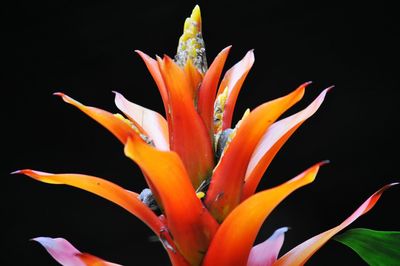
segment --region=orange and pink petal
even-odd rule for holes
[[[235,104],[241,88],[250,70],[254,63],[254,53],[251,49],[245,56],[245,57],[226,72],[223,78],[219,87],[217,95],[222,94],[227,87],[228,89],[228,96],[224,108],[222,126],[222,130],[224,130],[231,127],[231,125]]]
[[[136,104],[129,101],[121,94],[115,91],[115,104],[138,128],[142,129],[145,134],[152,140],[153,140],[156,147],[161,150],[169,150],[168,124],[167,123],[163,116],[156,112]]]
[[[284,228],[277,229],[268,239],[261,243],[253,247],[250,252],[247,264],[247,266],[271,266],[276,261],[284,241],[284,236],[288,229],[287,227],[282,227]]]
[[[320,167],[324,163],[318,163],[294,178],[283,184],[274,188],[260,192],[252,196],[243,202],[231,212],[220,226],[213,239],[204,260],[204,266],[211,266],[215,265],[224,266],[232,265],[239,266],[246,266],[250,253],[257,235],[264,221],[277,205],[295,190],[303,186],[312,182],[315,178]]]
[[[91,266],[95,265],[102,266],[118,266],[119,264],[112,263],[99,258],[90,254],[86,253],[82,253],[77,249],[73,245],[63,238],[38,237],[33,239],[31,239],[41,244],[47,251],[56,261],[62,265],[67,266]]]
[[[228,55],[230,50],[231,46],[228,46],[220,52],[214,60],[210,67],[205,74],[203,80],[199,89],[198,95],[197,110],[201,117],[206,127],[208,132],[210,133],[210,137],[213,137],[213,117],[214,105],[218,84]]]
[[[330,239],[336,234],[345,228],[352,223],[361,216],[366,213],[373,208],[381,196],[384,191],[393,186],[399,183],[393,183],[385,186],[376,192],[371,196],[351,215],[347,219],[337,226],[322,233],[311,238],[289,251],[285,255],[278,259],[274,265],[275,266],[289,266],[302,265],[306,263],[312,255],[316,252]]]
[[[318,110],[324,100],[326,95],[330,88],[323,91],[307,108],[289,117],[278,121],[270,126],[264,134],[259,142],[252,155],[246,171],[242,200],[243,200],[254,194],[261,179],[272,160],[281,148],[296,130],[310,117]]]
[[[237,130],[236,134],[226,149],[217,166],[215,167],[205,202],[210,211],[216,219],[220,222],[228,215],[231,210],[235,208],[241,199],[245,175],[251,156],[254,150],[264,133],[273,122],[288,109],[300,100],[304,94],[306,83],[288,95],[266,103],[258,107],[253,111],[242,121],[240,126]]]

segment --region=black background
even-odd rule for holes
[[[38,244],[27,240],[37,236],[65,237],[81,250],[124,265],[167,265],[167,257],[160,244],[148,240],[152,233],[139,220],[120,208],[86,192],[69,187],[44,184],[19,175],[15,176],[7,174],[17,169],[28,168],[57,173],[66,172],[85,173],[105,178],[131,190],[139,191],[146,186],[137,166],[125,157],[120,144],[110,133],[51,93],[62,91],[84,103],[115,112],[111,90],[119,91],[132,101],[163,113],[162,102],[155,85],[141,60],[132,50],[139,49],[151,55],[174,54],[184,20],[197,2],[141,1],[89,1],[77,3],[60,1],[20,1],[3,8],[3,45],[3,65],[7,70],[2,92],[3,137],[2,202],[2,240],[1,265],[56,265],[54,261]],[[313,80],[303,101],[287,114],[305,107],[325,87],[335,85],[322,107],[288,142],[275,159],[263,180],[261,188],[274,186],[294,176],[318,161],[330,158],[331,164],[323,167],[314,183],[294,193],[275,210],[264,225],[257,241],[264,239],[275,229],[282,226],[291,226],[283,250],[287,250],[312,236],[340,223],[371,194],[385,184],[399,180],[398,160],[399,112],[398,21],[394,7],[383,2],[350,6],[333,1],[323,4],[295,1],[261,1],[257,2],[209,1],[201,4],[204,34],[209,62],[224,46],[233,45],[227,64],[229,68],[250,49],[255,48],[256,62],[240,94],[235,114],[236,121],[247,107],[253,108],[266,101],[284,95],[305,81]],[[400,191],[397,187],[387,192],[372,211],[355,222],[351,227],[366,227],[381,230],[399,230],[398,206]],[[309,261],[309,265],[364,265],[358,257],[342,245],[331,240]]]

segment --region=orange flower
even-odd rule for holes
[[[292,92],[280,98],[265,103],[251,111],[247,111],[236,125],[232,125],[233,112],[239,92],[254,61],[253,51],[249,51],[244,58],[230,69],[219,82],[230,47],[226,48],[219,53],[209,68],[206,61],[205,48],[202,36],[200,9],[196,5],[190,18],[186,18],[183,34],[180,39],[177,54],[174,60],[167,56],[153,59],[141,51],[137,51],[146,64],[158,87],[165,107],[166,119],[160,114],[128,101],[119,93],[115,92],[115,103],[124,116],[81,104],[63,93],[55,93],[66,102],[76,107],[104,126],[123,143],[125,155],[134,161],[141,169],[149,187],[139,195],[101,178],[77,174],[52,174],[27,169],[15,171],[46,183],[70,185],[93,193],[117,204],[143,221],[161,241],[174,265],[302,265],[331,237],[372,208],[384,190],[394,184],[385,186],[370,197],[347,219],[341,224],[308,240],[277,259],[287,228],[280,228],[266,241],[253,247],[259,229],[273,209],[292,192],[314,180],[319,169],[325,162],[317,163],[296,177],[277,187],[256,193],[257,186],[273,158],[287,140],[321,105],[329,89],[324,90],[307,108],[289,117],[278,120],[285,111],[301,100],[309,82],[304,83]],[[58,262],[64,265],[116,265],[79,251],[64,239],[40,237],[34,239],[43,245]],[[159,208],[163,213],[159,216],[155,215],[154,208]]]

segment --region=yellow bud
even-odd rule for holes
[[[183,68],[190,59],[193,64],[200,72],[204,74],[208,68],[206,58],[204,41],[202,35],[201,14],[200,9],[198,5],[196,5],[192,12],[191,16],[185,20],[184,24],[183,33],[179,40],[177,51],[175,58],[176,63]]]
[[[199,199],[203,199],[201,198],[205,197],[205,193],[201,191],[199,192],[196,193],[196,194]]]

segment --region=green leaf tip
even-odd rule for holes
[[[400,231],[379,231],[363,228],[355,228],[347,231],[340,235],[335,236],[333,239],[347,246],[357,253],[365,262],[372,266],[389,266],[400,265]]]

